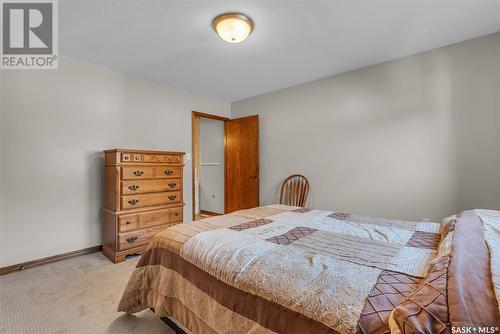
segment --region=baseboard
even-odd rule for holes
[[[59,261],[77,256],[91,253],[98,252],[102,250],[102,245],[98,245],[100,246],[95,246],[78,250],[56,255],[39,259],[21,263],[16,264],[0,268],[0,276],[8,274],[30,268],[42,265]]]
[[[218,213],[210,211],[204,210],[200,210],[200,213],[203,214],[213,216],[218,216],[223,214],[219,213]]]

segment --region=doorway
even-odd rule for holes
[[[192,158],[193,206],[192,210],[193,220],[198,220],[239,210],[259,206],[259,147],[258,134],[259,120],[257,115],[235,119],[231,119],[219,116],[192,111]]]

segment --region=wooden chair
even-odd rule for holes
[[[306,202],[309,189],[309,183],[306,177],[303,176],[303,175],[295,174],[288,177],[282,184],[279,203],[285,205],[297,206],[304,207]]]

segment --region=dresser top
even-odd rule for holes
[[[116,149],[105,150],[102,152],[109,153],[115,152],[134,153],[141,153],[160,154],[174,154],[183,155],[186,153],[184,152],[179,152],[165,151],[147,150],[127,149],[118,149],[120,148]]]

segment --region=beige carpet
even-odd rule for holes
[[[100,253],[94,253],[34,268],[0,277],[0,333],[58,333],[114,333],[118,334],[137,333],[165,333],[170,334],[175,333],[149,310],[133,315],[127,315],[116,311],[119,300],[130,275],[138,261],[138,257],[119,264],[113,264]]]

